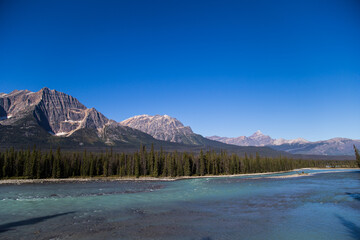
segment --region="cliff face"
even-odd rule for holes
[[[25,90],[17,91],[19,90],[14,90],[14,91],[8,94],[1,94],[0,97],[0,116],[1,120],[5,120],[10,119],[13,117],[21,117],[21,115],[25,114],[29,111],[33,109],[35,105],[39,103],[41,97],[40,94],[36,94],[32,92]],[[12,122],[10,121],[5,121],[8,122]]]
[[[26,90],[18,91],[14,91],[9,94],[4,94],[0,95],[0,114],[1,120],[0,124],[5,125],[10,125],[30,114],[33,114],[40,126],[50,133],[59,136],[66,136],[70,135],[75,131],[83,128],[100,129],[104,127],[110,121],[103,115],[94,109],[88,109],[75,98],[67,94],[46,88],[44,88],[37,92],[31,92]]]

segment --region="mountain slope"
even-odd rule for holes
[[[178,120],[167,115],[157,115],[153,116],[145,115],[139,115],[130,118],[121,122],[122,125],[130,127],[139,130],[148,134],[159,140],[188,144],[199,145],[203,145],[203,141],[200,136],[194,133],[189,126],[185,126]]]
[[[19,119],[23,118],[29,114],[33,115],[40,126],[50,133],[59,136],[66,135],[70,135],[77,130],[84,128],[100,129],[110,121],[107,118],[99,112],[94,109],[88,109],[75,98],[69,95],[53,90],[49,90],[48,88],[44,88],[37,92],[31,92],[26,90],[18,91],[16,90],[9,94],[4,94],[0,97],[1,121],[1,125],[11,125]]]
[[[302,138],[287,140],[282,138],[278,139],[274,139],[258,131],[249,137],[243,136],[235,138],[217,137],[219,136],[206,137],[209,139],[229,144],[232,144],[240,146],[267,146],[277,150],[283,151],[294,154],[329,155],[354,155],[353,145],[360,146],[360,140],[355,140],[343,138],[336,138],[324,141],[311,142],[306,140]]]
[[[360,140],[355,140],[344,138],[334,138],[325,141],[321,141],[304,143],[296,143],[290,144],[274,145],[269,147],[274,149],[288,152],[294,154],[305,154],[326,155],[354,155],[354,151],[353,147],[354,145],[358,147],[360,146]]]
[[[243,136],[233,138],[214,136],[206,137],[209,139],[222,142],[224,143],[237,145],[240,146],[263,146],[276,145],[289,144],[301,143],[305,143],[310,142],[302,138],[299,138],[291,140],[287,140],[282,138],[278,139],[273,139],[269,136],[264,134],[259,130],[249,137]]]

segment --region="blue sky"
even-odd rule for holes
[[[317,140],[338,137],[360,138],[360,2],[356,0],[323,0],[283,1],[278,0],[214,1],[173,1],[169,0],[157,1],[81,1],[77,0],[45,1],[0,0],[0,92],[10,92],[14,89],[26,89],[37,91],[45,86],[73,95],[88,107],[94,107],[110,118],[119,121],[138,114],[167,114],[175,117],[202,135],[216,135],[232,137],[251,134],[259,129],[273,137],[293,138],[302,137],[311,140]]]

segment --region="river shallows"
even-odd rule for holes
[[[322,173],[303,177],[282,179],[245,177],[189,179],[171,182],[153,181],[124,181],[106,182],[58,183],[11,185],[0,185],[0,239],[202,239],[324,239],[328,240],[335,239],[343,240],[360,239],[360,170],[343,170],[339,172]],[[326,170],[306,170],[306,172],[329,172]],[[285,175],[294,173],[279,174]]]

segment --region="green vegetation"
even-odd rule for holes
[[[274,158],[260,157],[257,153],[255,157],[246,155],[243,157],[233,154],[229,155],[224,151],[217,154],[215,151],[201,152],[197,155],[190,153],[179,153],[175,151],[171,153],[166,153],[161,150],[156,152],[153,147],[149,152],[142,146],[139,151],[132,153],[115,153],[111,150],[103,153],[76,152],[72,153],[66,152],[61,152],[59,147],[55,152],[49,151],[43,152],[35,147],[31,150],[15,150],[11,148],[0,153],[0,178],[55,178],[109,176],[115,176],[122,177],[129,176],[138,177],[142,176],[163,177],[194,176],[255,173],[283,171],[307,167],[357,167],[356,161],[312,160],[295,160],[282,157]],[[359,155],[356,147],[357,160],[359,164]]]
[[[360,167],[360,155],[358,150],[355,146],[354,144],[354,147],[355,153],[357,165]]]

